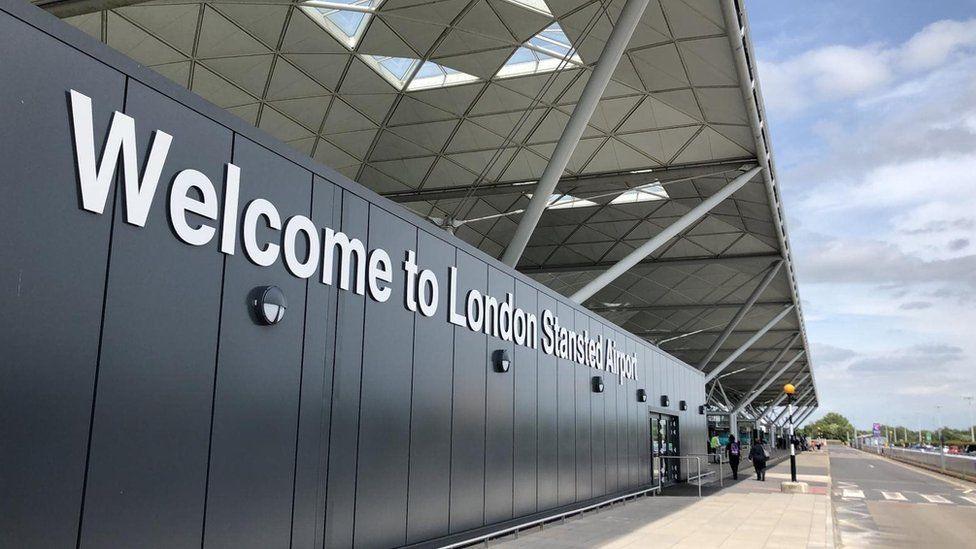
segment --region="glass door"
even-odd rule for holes
[[[678,420],[676,416],[655,413],[651,413],[649,418],[651,431],[652,483],[659,479],[662,485],[668,485],[679,481],[680,475],[680,460],[674,459],[660,459],[664,456],[680,456]]]

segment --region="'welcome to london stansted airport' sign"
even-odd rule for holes
[[[319,272],[321,284],[332,285],[335,270],[339,289],[367,295],[376,302],[386,302],[392,296],[393,263],[387,251],[377,247],[367,251],[360,240],[326,227],[321,230],[307,217],[295,214],[283,221],[274,204],[260,197],[248,203],[239,217],[240,168],[228,162],[225,171],[223,202],[219,205],[214,185],[206,175],[192,168],[177,172],[169,191],[169,213],[172,229],[180,240],[192,246],[207,246],[217,235],[218,227],[204,223],[189,223],[187,212],[220,224],[219,249],[223,254],[234,255],[239,233],[245,255],[258,266],[270,266],[282,257],[288,272],[306,280]],[[126,223],[141,227],[145,225],[173,137],[160,130],[155,130],[140,181],[138,168],[134,118],[119,112],[114,112],[99,162],[96,158],[91,97],[69,89],[74,149],[82,209],[101,215],[121,156]],[[457,297],[457,266],[449,266],[447,275],[448,291],[447,322],[534,349],[539,347],[539,330],[537,315],[515,306],[512,294],[507,293],[503,301],[472,288],[461,303]],[[612,340],[566,329],[551,310],[542,310],[541,343],[544,353],[616,375],[622,384],[624,379],[636,379],[637,356],[617,348]],[[405,276],[405,308],[430,318],[438,312],[440,282],[434,272],[419,265],[416,252],[408,249],[401,265]],[[258,222],[281,234],[280,242],[258,242]]]

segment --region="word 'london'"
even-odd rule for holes
[[[305,280],[320,272],[320,282],[332,286],[334,267],[338,275],[338,287],[383,303],[392,296],[393,267],[389,254],[379,247],[368,251],[360,240],[326,227],[321,232],[308,217],[296,214],[283,222],[274,204],[259,197],[245,205],[241,222],[242,247],[249,260],[260,266],[272,266],[281,255],[288,272]],[[126,223],[144,228],[173,137],[160,130],[154,131],[148,155],[139,181],[134,118],[114,111],[102,154],[97,166],[91,98],[69,89],[74,148],[82,209],[101,215],[121,156]],[[220,211],[219,251],[230,256],[235,253],[239,219],[240,167],[226,163],[223,202],[219,207],[215,186],[205,174],[188,168],[176,173],[168,195],[170,223],[179,240],[194,246],[208,245],[216,235],[218,229],[202,221],[191,224],[187,212],[216,223]],[[537,315],[516,307],[509,292],[502,301],[471,288],[461,305],[457,298],[457,266],[448,267],[448,322],[533,349],[538,348],[539,330]],[[591,338],[586,330],[580,333],[561,327],[557,316],[547,309],[542,311],[542,348],[545,353],[617,375],[621,384],[624,379],[636,379],[637,355],[619,351],[612,340],[599,336]],[[415,251],[407,250],[401,267],[405,275],[405,307],[429,318],[437,313],[440,291],[436,274],[418,265]],[[281,234],[280,242],[258,242],[258,222]]]

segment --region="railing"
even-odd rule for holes
[[[720,486],[724,488],[724,476],[723,465],[728,463],[728,461],[724,459],[724,454],[719,452],[711,454],[704,454],[696,453],[688,454],[688,456],[698,456],[707,458],[707,463],[711,463],[712,458],[718,459],[715,463],[718,465],[718,478]]]
[[[660,491],[660,485],[654,486],[612,498],[581,508],[571,510],[518,524],[510,527],[473,537],[441,547],[441,549],[453,549],[500,537],[526,529],[552,522],[574,515],[579,514],[623,500],[645,495],[651,492]]]
[[[701,465],[701,457],[692,455],[678,456],[666,456],[662,455],[656,457],[663,460],[668,459],[689,460],[694,459],[697,464],[697,475],[694,479],[698,481],[697,485],[698,487],[698,497],[701,498],[702,496],[700,479],[702,478]],[[692,481],[692,478],[690,475],[687,479],[688,483]],[[659,487],[661,481],[659,474]]]
[[[881,447],[880,453],[898,460],[903,461],[939,471],[943,473],[961,477],[971,480],[976,480],[976,457],[969,456],[900,448]]]

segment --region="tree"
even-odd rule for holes
[[[834,439],[845,440],[853,430],[853,426],[847,418],[840,414],[835,412],[830,412],[812,424],[808,425],[805,429],[807,434],[811,436],[820,436],[825,438]]]

